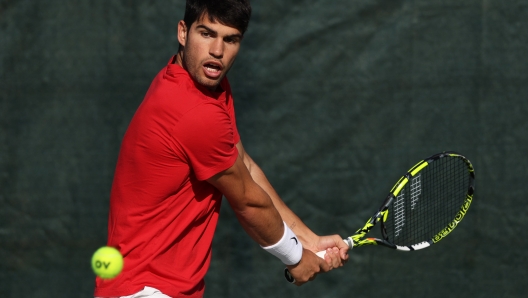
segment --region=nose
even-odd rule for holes
[[[212,43],[210,49],[210,55],[218,59],[222,58],[223,57],[224,47],[224,43],[222,39],[220,38],[216,38]]]

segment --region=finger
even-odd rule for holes
[[[333,259],[333,264],[334,268],[342,267],[343,263],[340,256],[340,250],[336,247],[335,246],[332,250],[334,258]]]
[[[297,280],[297,278],[294,283],[294,284],[298,286],[302,286],[304,284],[310,281],[314,280],[317,274],[316,273],[312,273],[309,277],[305,276],[301,281],[301,279]]]
[[[341,259],[345,262],[348,261],[349,256],[348,253],[348,248],[342,248],[340,249],[339,250],[340,255]]]
[[[331,249],[327,249],[325,252],[324,258],[329,267],[329,268],[331,271],[334,267],[334,259],[333,254]]]
[[[337,268],[343,266],[343,262],[341,259],[340,255],[340,251],[338,248],[334,247],[333,249],[332,247],[330,254],[332,262],[332,266],[333,268]]]
[[[319,257],[320,262],[319,263],[319,267],[320,271],[325,272],[329,271],[332,269],[331,267],[333,263],[331,255],[327,249],[327,253],[325,255],[324,259],[320,259]]]
[[[326,268],[321,267],[323,272],[327,272],[341,266],[341,259],[334,249],[330,248],[329,247],[326,251],[325,249],[325,254],[324,259],[327,266],[328,264],[328,269]]]

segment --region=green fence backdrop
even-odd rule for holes
[[[259,163],[283,199],[316,233],[345,235],[359,228],[402,173],[419,159],[444,150],[458,150],[474,162],[477,179],[475,200],[466,218],[452,235],[433,248],[412,253],[401,253],[376,247],[351,251],[347,266],[317,278],[314,282],[299,288],[284,282],[281,262],[266,253],[245,234],[226,203],[223,207],[213,249],[213,261],[206,279],[206,297],[370,297],[376,295],[399,297],[521,297],[525,291],[527,273],[526,200],[528,193],[527,165],[528,137],[528,2],[524,0],[267,0],[253,0],[253,17],[239,56],[229,76],[235,96],[238,126],[247,151]],[[61,1],[0,0],[0,297],[92,297],[94,278],[89,265],[91,254],[105,243],[110,188],[121,139],[152,78],[177,50],[176,27],[183,15],[184,1],[94,0]]]

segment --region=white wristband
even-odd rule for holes
[[[302,258],[303,248],[301,243],[291,229],[284,222],[284,234],[280,241],[270,246],[264,247],[261,246],[262,248],[278,258],[286,265],[294,265],[300,262],[301,258]]]

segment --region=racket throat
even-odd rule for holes
[[[348,237],[342,240],[348,245],[349,249],[352,249],[354,245],[354,242],[352,238],[350,237]]]

